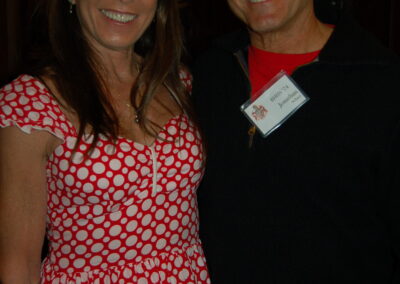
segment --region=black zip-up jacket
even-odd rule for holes
[[[400,247],[400,129],[400,71],[398,58],[384,48],[350,19],[345,16],[339,20],[331,37],[321,52],[318,61],[299,68],[293,74],[294,79],[311,99],[279,128],[266,138],[256,133],[252,148],[248,148],[250,123],[240,111],[240,106],[249,98],[250,84],[238,55],[245,54],[250,41],[246,31],[229,35],[219,41],[197,61],[193,71],[194,78],[193,93],[208,149],[205,178],[199,190],[200,230],[213,284],[276,284],[327,284],[331,283],[372,284],[400,283],[398,278]]]

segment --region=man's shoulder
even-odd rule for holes
[[[322,50],[320,56],[320,60],[325,62],[341,64],[365,64],[363,65],[373,64],[386,65],[391,66],[400,64],[400,59],[395,53],[386,47],[374,36],[358,24],[352,17],[347,14],[343,14],[339,19],[335,26],[335,30],[323,49]]]

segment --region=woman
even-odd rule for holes
[[[50,44],[28,75],[22,75],[0,91],[0,228],[0,282],[5,283],[177,283],[209,283],[208,275],[198,235],[198,224],[196,190],[202,174],[203,157],[201,141],[192,118],[187,92],[190,82],[180,66],[182,45],[176,0],[70,0],[47,0],[45,6],[48,17],[48,39]],[[42,265],[39,260],[45,233],[49,241],[49,252]]]

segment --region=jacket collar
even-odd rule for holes
[[[318,59],[320,63],[341,64],[392,64],[399,61],[396,55],[381,45],[381,43],[357,24],[350,16],[345,13],[339,17],[337,23],[328,23],[335,25],[335,29],[326,44],[322,49]],[[221,48],[231,53],[237,53],[241,51],[246,53],[247,48],[250,42],[247,29],[243,29],[227,35],[215,42],[216,47]]]

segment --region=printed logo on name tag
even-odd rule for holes
[[[252,108],[253,108],[252,117],[257,121],[259,121],[265,118],[268,112],[268,110],[262,105],[253,105]]]

